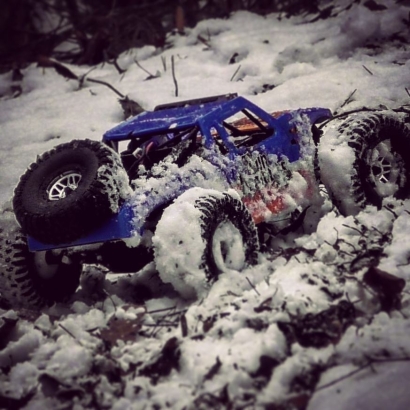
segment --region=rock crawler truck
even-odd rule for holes
[[[410,182],[410,150],[409,111],[404,108],[393,110],[366,110],[333,118],[329,109],[313,108],[278,112],[270,114],[244,98],[231,94],[163,105],[125,121],[104,134],[102,141],[76,140],[59,145],[42,155],[25,172],[15,190],[13,201],[14,214],[19,226],[9,221],[0,241],[1,294],[13,304],[40,306],[63,300],[73,294],[78,286],[83,263],[100,263],[113,272],[136,272],[153,259],[163,282],[170,282],[181,295],[188,298],[201,294],[219,274],[229,270],[241,271],[244,267],[257,263],[261,239],[267,233],[274,235],[311,223],[306,214],[320,202],[319,181],[325,185],[337,208],[345,215],[356,213],[369,203],[380,207],[384,197],[392,195],[401,198],[408,197]]]

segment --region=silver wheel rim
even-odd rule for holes
[[[399,187],[399,178],[403,168],[403,162],[399,155],[392,153],[390,140],[384,140],[375,146],[368,154],[367,162],[370,167],[370,176],[376,191],[379,196],[384,197],[395,194]]]
[[[212,249],[214,260],[219,271],[224,272],[232,270],[240,271],[244,268],[246,259],[245,254],[245,248],[242,235],[238,229],[229,221],[225,221],[218,226],[214,233],[212,241]]]
[[[60,175],[51,182],[48,187],[47,190],[48,199],[51,201],[57,201],[63,199],[72,192],[76,190],[82,177],[78,172],[69,171]]]

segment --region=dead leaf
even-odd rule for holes
[[[382,310],[387,311],[400,307],[400,295],[406,285],[405,280],[375,267],[370,267],[363,277],[364,282],[378,294],[380,301]]]
[[[125,342],[130,341],[135,341],[138,333],[141,328],[142,324],[142,320],[145,315],[145,311],[140,313],[139,313],[135,319],[129,319],[119,318],[113,315],[108,322],[107,327],[101,330],[100,335],[103,340],[113,345],[119,340],[121,340]]]

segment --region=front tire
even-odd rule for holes
[[[220,273],[232,271],[243,271],[247,266],[257,264],[259,245],[257,231],[251,216],[241,201],[225,193],[197,188],[193,188],[182,195],[171,205],[167,208],[157,226],[153,240],[156,265],[162,280],[172,284],[177,291],[185,298],[192,298],[200,295],[209,287],[209,283],[216,280]]]
[[[345,215],[355,215],[367,205],[374,205],[380,208],[385,197],[392,196],[401,199],[407,198],[410,194],[410,130],[399,118],[391,114],[381,113],[366,113],[353,116],[325,134],[322,138],[319,150],[319,155],[321,178],[339,211]]]
[[[117,212],[121,201],[127,192],[128,179],[117,154],[107,146],[100,142],[87,140],[74,140],[68,143],[59,145],[50,151],[43,154],[24,174],[15,190],[13,202],[14,210],[18,221],[25,232],[42,242],[55,244],[68,243],[87,234],[107,220],[110,216]]]
[[[63,302],[73,295],[79,285],[82,268],[81,263],[64,263],[62,259],[49,262],[45,252],[29,252],[26,236],[17,227],[7,232],[3,232],[0,242],[0,292],[12,306],[21,306],[29,308],[40,308],[58,302]]]

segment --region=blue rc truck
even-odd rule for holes
[[[344,214],[355,214],[367,204],[380,205],[385,196],[408,197],[410,182],[410,150],[409,111],[403,108],[394,110],[362,110],[349,116],[333,118],[329,109],[315,108],[268,113],[244,98],[231,94],[163,105],[127,120],[104,134],[102,141],[76,140],[58,146],[38,158],[24,174],[15,190],[13,205],[15,216],[20,226],[3,230],[0,242],[0,270],[3,287],[0,291],[11,303],[38,306],[63,300],[76,291],[84,263],[99,263],[114,272],[136,272],[153,260],[162,280],[170,283],[186,298],[200,294],[220,273],[230,270],[239,271],[249,265],[256,264],[261,242],[265,236],[283,233],[309,224],[308,212],[320,204],[319,181],[325,185],[337,208]]]

